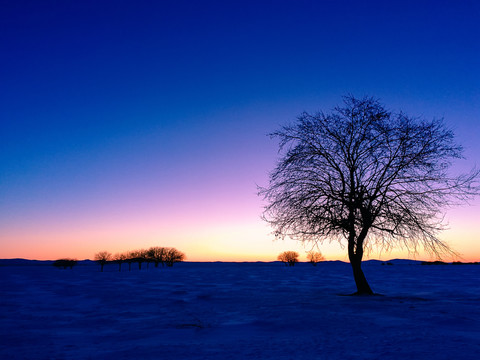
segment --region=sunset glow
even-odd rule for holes
[[[0,258],[55,259],[63,257],[86,259],[103,250],[113,253],[156,246],[171,246],[185,252],[188,261],[274,261],[280,252],[291,249],[300,253],[303,262],[312,246],[288,240],[276,240],[261,216],[264,204],[257,194],[257,185],[266,185],[268,173],[276,164],[278,144],[266,135],[293,120],[302,112],[330,111],[346,93],[375,96],[389,109],[427,118],[444,117],[447,125],[455,130],[457,141],[465,147],[465,158],[453,167],[463,171],[480,164],[480,77],[479,14],[464,4],[436,4],[435,10],[425,5],[378,3],[370,8],[348,2],[240,3],[165,1],[114,4],[108,2],[84,1],[76,2],[30,3],[23,8],[12,3],[2,8],[0,127]],[[480,261],[480,198],[467,206],[446,210],[450,230],[439,235],[459,253],[462,261]],[[327,260],[347,260],[346,249],[334,243],[318,247]],[[368,258],[415,258],[400,248],[390,253],[370,253]],[[416,259],[430,259],[426,254],[418,253]]]

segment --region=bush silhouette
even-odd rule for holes
[[[310,252],[307,254],[307,258],[312,265],[316,266],[318,262],[324,261],[325,259],[321,252]]]
[[[76,265],[78,261],[75,259],[59,259],[55,261],[54,260],[53,266],[60,268],[67,269],[68,267],[71,269]]]
[[[298,259],[299,255],[297,252],[293,251],[286,251],[278,255],[278,260],[286,264],[284,265],[290,266],[294,266],[296,262],[300,261]]]

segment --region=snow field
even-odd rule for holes
[[[377,262],[365,262],[364,270],[372,288],[384,296],[366,297],[343,296],[356,291],[349,264],[338,262],[324,262],[315,267],[305,262],[289,268],[279,263],[180,263],[171,268],[127,269],[118,272],[118,265],[107,265],[103,274],[96,265],[78,265],[72,270],[61,270],[48,266],[0,266],[0,358],[5,359],[223,359],[449,359],[477,359],[480,352],[480,266],[472,265],[423,266],[411,263],[396,263],[392,266],[384,266]]]

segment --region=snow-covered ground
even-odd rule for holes
[[[384,295],[372,297],[342,296],[356,291],[349,265],[341,262],[324,262],[315,267],[305,262],[289,268],[279,263],[180,263],[171,268],[128,269],[125,264],[119,273],[117,265],[107,265],[103,274],[97,265],[79,265],[71,270],[60,270],[50,266],[0,266],[0,359],[321,359],[478,359],[480,355],[480,265],[423,266],[418,264],[397,262],[392,266],[370,261],[363,266],[373,290]]]

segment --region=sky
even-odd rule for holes
[[[257,185],[265,186],[278,157],[278,144],[267,135],[293,120],[302,112],[330,111],[347,94],[376,97],[389,109],[428,119],[441,118],[455,131],[457,142],[465,146],[465,159],[454,166],[463,172],[480,163],[480,41],[480,4],[476,1],[168,1],[45,1],[1,0],[0,23],[0,258],[54,259],[64,257],[84,259],[104,250],[114,253],[153,246],[177,247],[192,261],[271,261],[283,250],[297,250],[303,257],[310,248],[291,240],[275,241],[267,224],[260,219],[264,203],[257,195]],[[446,211],[449,230],[439,235],[468,261],[480,261],[480,198],[465,206]],[[347,260],[346,249],[336,244],[323,244],[320,249],[327,259]],[[402,250],[386,254],[370,253],[371,258],[415,257]]]

